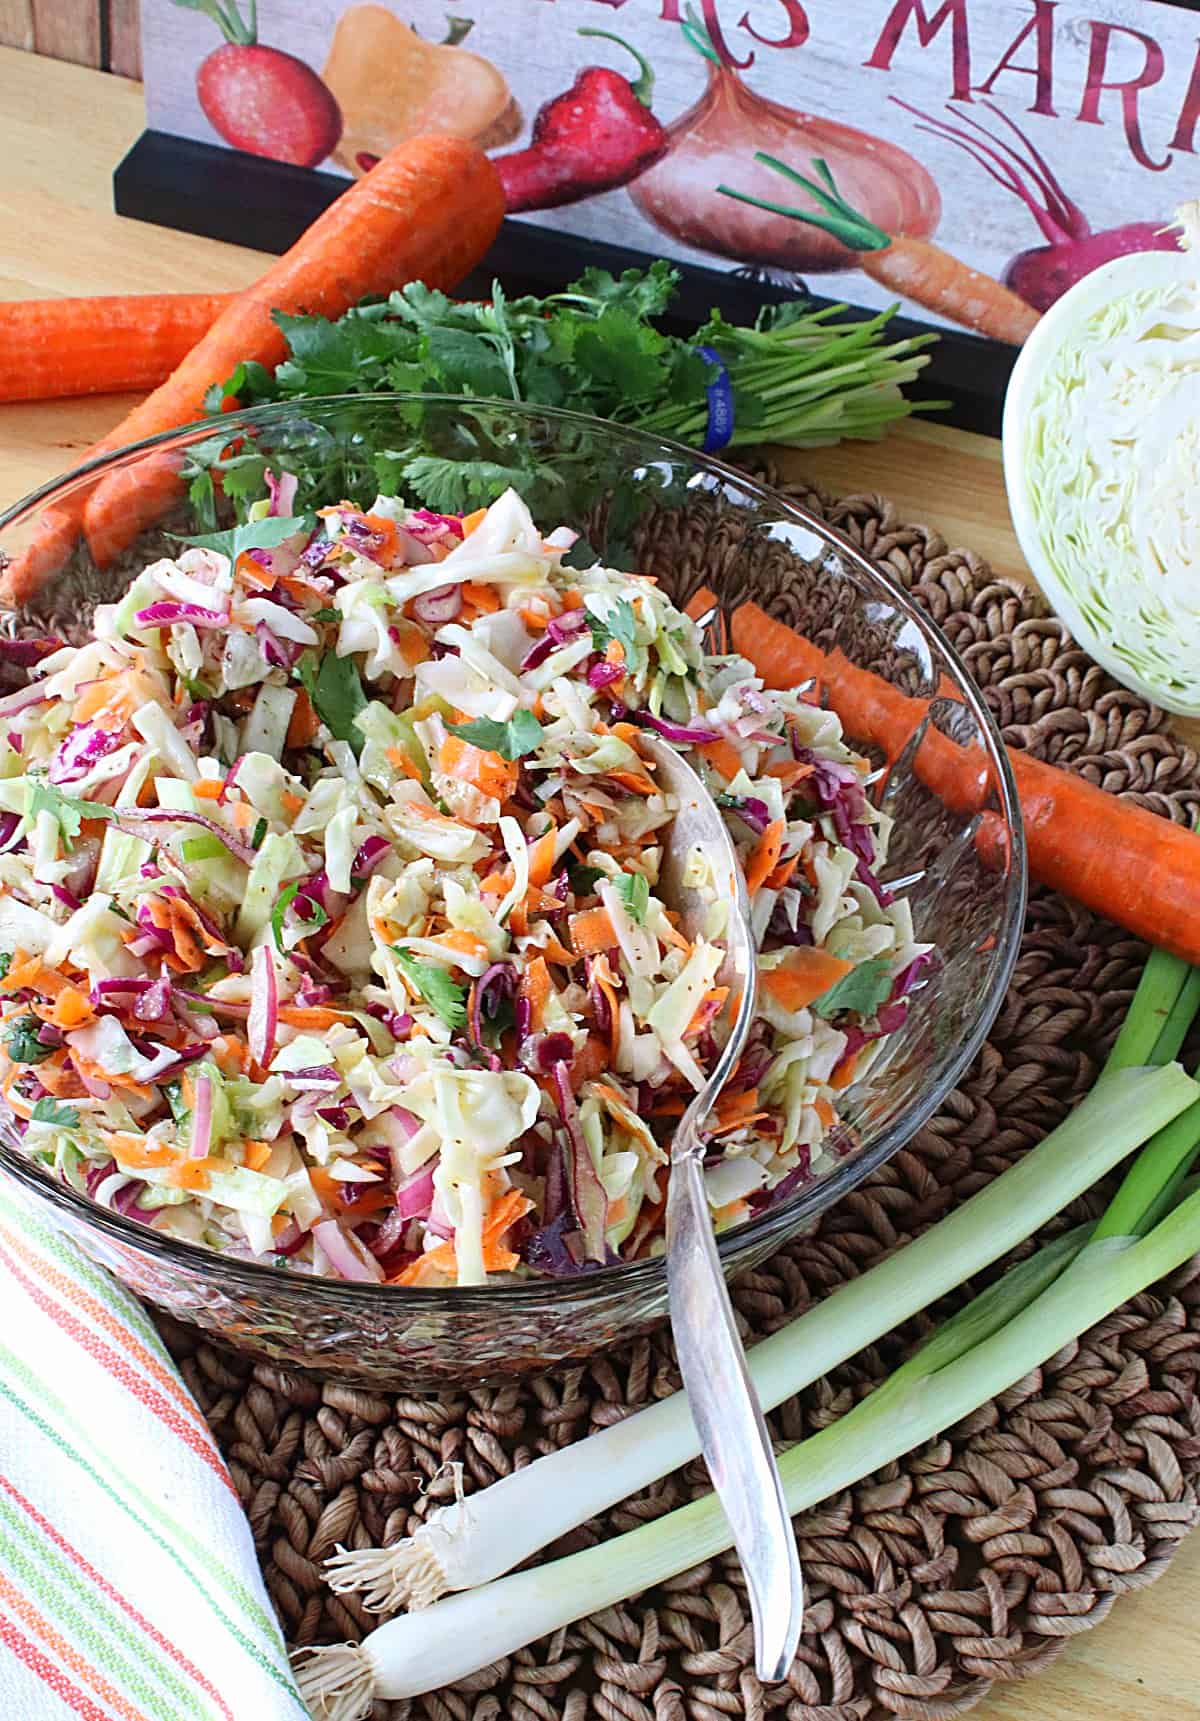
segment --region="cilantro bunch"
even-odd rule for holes
[[[274,314],[287,342],[288,355],[273,371],[255,362],[242,363],[206,397],[208,410],[398,391],[418,398],[395,414],[399,430],[394,446],[378,447],[377,418],[356,418],[352,401],[338,408],[336,427],[321,415],[288,430],[278,459],[264,434],[254,446],[230,445],[220,433],[190,451],[191,500],[210,525],[217,525],[213,472],[239,519],[265,491],[265,468],[283,463],[300,477],[300,504],[309,507],[336,494],[368,503],[377,491],[402,494],[436,510],[456,512],[487,504],[511,484],[538,515],[563,521],[608,490],[617,498],[617,540],[646,505],[617,467],[599,470],[596,443],[562,428],[553,448],[540,449],[517,442],[499,411],[493,427],[478,415],[458,438],[446,412],[419,396],[437,394],[573,410],[700,446],[709,428],[709,386],[728,388],[733,408],[732,447],[766,442],[803,447],[878,434],[917,407],[901,392],[928,360],[920,350],[933,336],[887,342],[888,311],[867,320],[839,318],[844,306],[814,311],[803,301],[763,311],[754,327],[737,327],[716,315],[688,341],[658,326],[676,296],[678,272],[662,261],[619,276],[593,268],[559,294],[510,298],[496,282],[490,302],[458,302],[417,282],[337,318]]]

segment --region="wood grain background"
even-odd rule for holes
[[[14,47],[136,79],[141,78],[141,65],[138,0],[0,0],[0,45]]]

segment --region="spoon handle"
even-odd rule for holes
[[[666,1222],[666,1253],[672,1327],[683,1380],[710,1476],[732,1529],[747,1585],[754,1625],[757,1675],[768,1682],[784,1679],[794,1657],[803,1620],[804,1594],[795,1538],[763,1415],[749,1374],[716,1247],[699,1157],[678,1152],[679,1143],[670,1168]]]

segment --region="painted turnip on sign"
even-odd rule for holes
[[[604,248],[616,246],[877,308],[898,299],[919,319],[1018,345],[1041,311],[1091,268],[1131,250],[1173,248],[1172,210],[1200,192],[1200,18],[1193,6],[1160,0],[652,0],[454,0],[462,14],[432,0],[346,5],[324,0],[213,0],[143,0],[143,37],[149,125],[160,131],[336,174],[359,175],[402,138],[439,130],[470,137],[494,157],[512,218]]]

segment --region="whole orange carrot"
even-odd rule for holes
[[[203,418],[205,391],[246,358],[272,366],[285,356],[285,339],[272,318],[272,310],[336,316],[363,297],[386,292],[416,278],[442,289],[453,286],[483,257],[499,229],[505,208],[499,178],[489,159],[472,144],[446,134],[412,139],[390,151],[368,175],[354,183],[252,287],[236,297],[169,378],[90,451],[87,457]],[[47,577],[62,565],[62,547],[81,518],[94,562],[105,567],[179,497],[178,456],[154,456],[112,473],[45,515],[43,528],[5,571],[0,587],[0,602],[28,603]]]
[[[232,293],[186,294],[180,293],[0,302],[0,403],[150,389],[163,382],[229,304]]]
[[[1007,750],[1021,804],[1032,877],[1190,962],[1200,965],[1200,836],[1101,790],[1083,778],[1036,759],[1021,750]],[[873,743],[894,760],[928,713],[928,701],[909,695],[835,651],[828,653],[753,603],[745,603],[731,616],[732,646],[752,663],[769,687],[791,687],[815,679],[852,740]],[[964,748],[930,724],[913,762],[917,774],[949,807],[984,814],[977,845],[985,859],[999,849],[996,818],[986,810],[993,778],[981,749]],[[687,607],[692,615],[701,615],[717,601],[711,592],[700,591]]]

